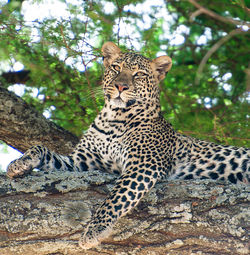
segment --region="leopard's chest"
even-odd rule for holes
[[[107,148],[106,153],[103,154],[103,163],[105,166],[106,171],[114,173],[122,173],[124,166],[124,146],[116,139],[114,139],[108,143],[107,144]]]
[[[125,147],[122,139],[127,135],[120,131],[118,127],[114,125],[110,126],[99,122],[95,124],[90,128],[88,132],[91,133],[91,137],[93,138],[95,146],[94,154],[98,154],[98,164],[94,164],[97,166],[102,165],[100,166],[109,172],[121,173],[123,168],[124,162],[124,155]]]

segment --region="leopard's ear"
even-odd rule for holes
[[[112,42],[106,42],[102,47],[101,52],[102,50],[103,60],[104,66],[107,67],[118,57],[120,53],[120,49],[117,45]]]
[[[167,72],[171,69],[172,65],[172,61],[170,57],[166,56],[162,56],[155,58],[153,61],[154,68],[156,73],[156,75],[159,81],[163,80],[165,77]]]

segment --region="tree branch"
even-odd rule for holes
[[[115,226],[112,236],[103,241],[100,247],[84,252],[78,246],[78,240],[92,214],[101,203],[112,188],[114,183],[115,176],[102,172],[95,171],[80,173],[54,173],[46,174],[38,172],[22,179],[8,180],[4,175],[0,176],[0,255],[16,255],[81,254],[131,254],[136,251],[137,255],[156,254],[177,254],[188,255],[194,252],[198,254],[216,254],[233,255],[248,254],[248,235],[247,231],[249,218],[249,198],[248,187],[243,185],[220,184],[210,181],[178,181],[169,183],[165,181],[157,184],[132,212],[125,217],[121,218]]]
[[[12,72],[6,72],[1,75],[7,83],[12,84],[18,83],[25,84],[26,84],[27,81],[30,80],[30,75],[29,77],[30,71],[28,70],[20,70],[22,71]]]
[[[224,37],[222,38],[212,46],[210,50],[206,53],[199,65],[196,75],[195,81],[195,85],[198,85],[200,81],[201,77],[204,67],[206,64],[208,60],[214,52],[215,52],[226,42],[234,36],[240,34],[249,34],[249,32],[247,31],[242,31],[241,28],[239,28],[234,30],[233,30]]]
[[[0,87],[0,140],[17,149],[22,152],[26,151],[30,147],[36,144],[42,144],[54,151],[63,154],[68,154],[77,143],[79,140],[76,136],[60,127],[48,120],[41,114],[40,114],[34,109],[13,93],[4,88]]]
[[[207,15],[224,23],[230,23],[234,25],[240,25],[240,26],[244,25],[250,28],[250,24],[246,22],[242,21],[240,21],[225,17],[221,16],[216,13],[212,11],[207,9],[199,4],[194,0],[188,0],[189,2],[197,8],[199,9],[199,13],[197,10],[194,14],[191,15],[190,19],[195,19],[193,18],[197,16],[202,13],[203,13]]]

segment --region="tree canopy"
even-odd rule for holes
[[[249,129],[249,98],[250,82],[249,45],[250,11],[245,0],[222,0],[218,1],[200,0],[177,1],[175,0],[159,1],[141,0],[114,0],[84,1],[62,0],[50,10],[51,6],[47,0],[46,13],[43,17],[32,12],[32,7],[41,8],[43,1],[34,1],[11,0],[7,2],[1,0],[0,27],[0,86],[10,90],[23,89],[21,96],[26,103],[58,125],[78,136],[87,128],[103,105],[101,82],[103,70],[100,48],[105,41],[113,41],[123,49],[134,50],[150,58],[162,55],[169,55],[173,61],[173,66],[166,78],[160,85],[162,111],[166,119],[171,122],[176,130],[185,134],[219,143],[246,146],[250,146]],[[0,140],[7,141],[2,136]]]

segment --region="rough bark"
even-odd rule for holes
[[[10,84],[15,84],[17,83],[26,84],[27,81],[30,80],[30,71],[28,70],[20,70],[22,71],[10,72],[4,72],[0,77],[4,78],[5,82],[9,83]]]
[[[42,144],[52,150],[62,154],[68,154],[77,143],[79,139],[74,135],[48,120],[34,109],[13,93],[4,88],[0,87],[0,140],[17,149],[22,152],[26,151],[30,147],[36,144]]]
[[[119,220],[114,229],[113,235],[105,240],[100,247],[86,251],[81,250],[78,246],[77,241],[81,233],[85,228],[88,220],[114,184],[114,175],[94,171],[90,173],[53,173],[47,174],[36,172],[22,179],[8,180],[4,175],[0,176],[0,255],[16,255],[75,254],[171,254],[178,254],[182,255],[191,254],[249,254],[248,246],[249,214],[249,186],[220,183],[215,183],[211,181],[191,181],[161,182],[156,185],[132,212]]]

